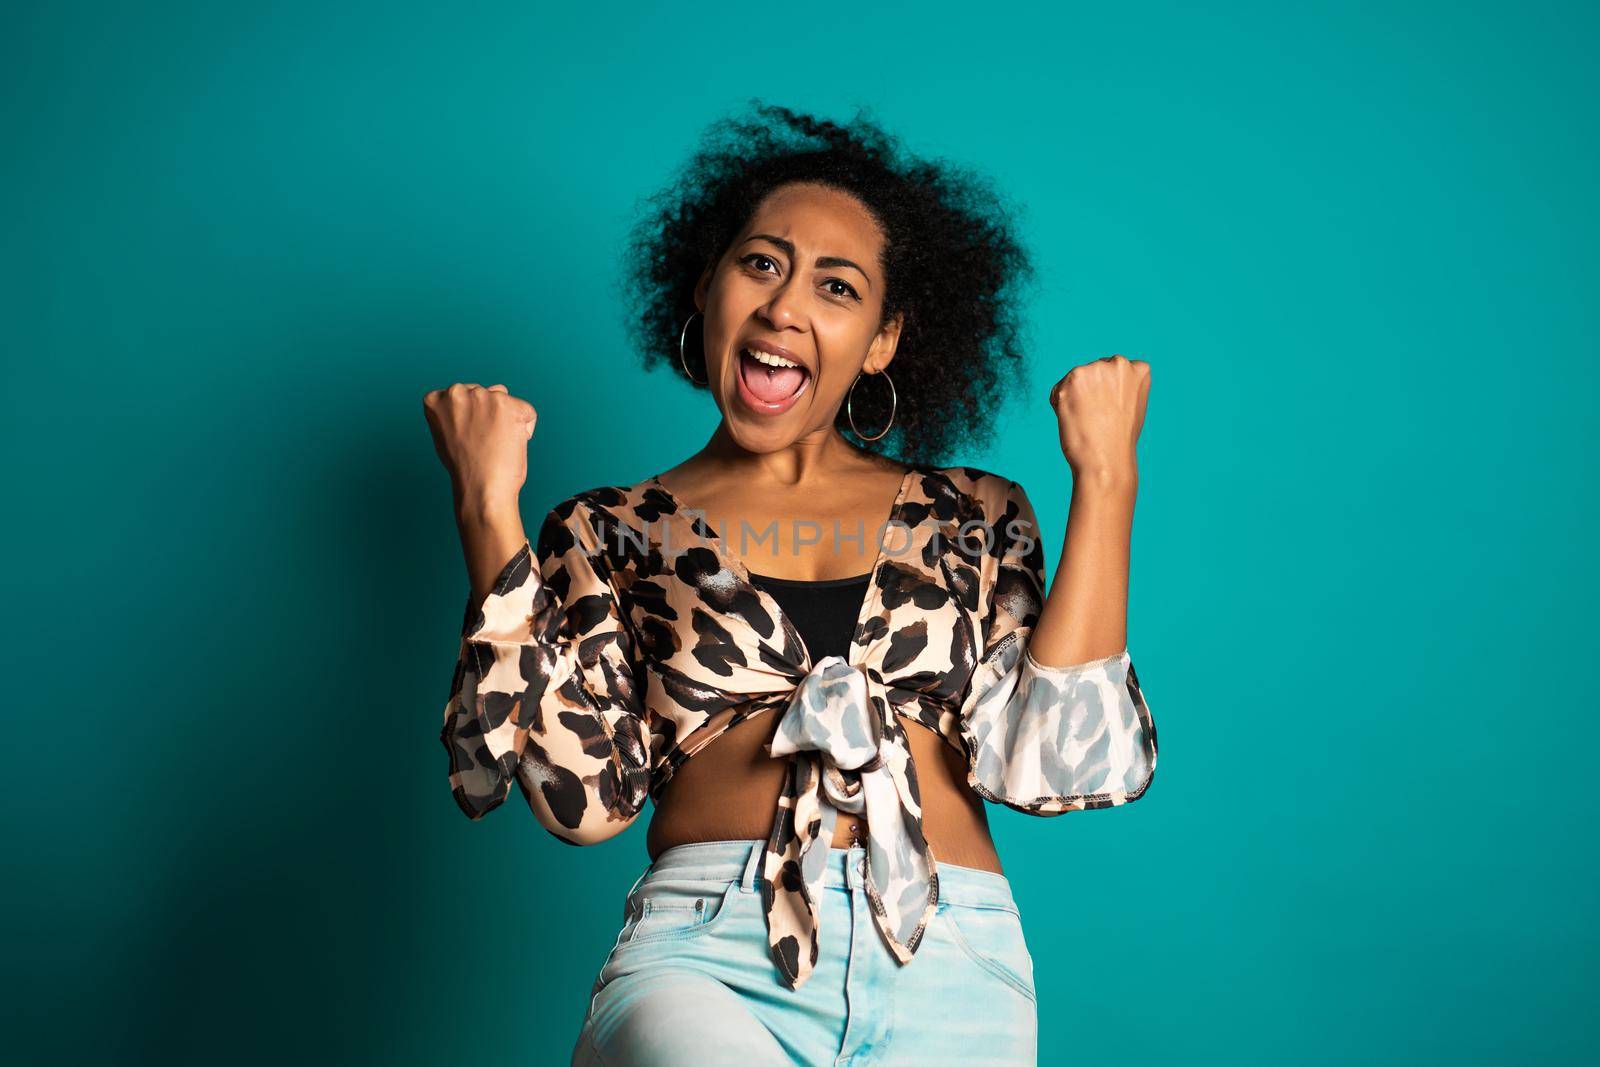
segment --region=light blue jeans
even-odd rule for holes
[[[939,906],[910,964],[897,964],[873,923],[863,879],[864,848],[830,849],[820,920],[820,955],[815,970],[797,991],[784,986],[769,955],[759,870],[763,841],[708,841],[669,848],[643,872],[626,898],[624,923],[596,979],[572,1061],[575,1067],[654,1067],[658,1065],[883,1064],[1035,1065],[1037,1020],[1032,961],[1007,878],[991,872],[939,863]]]

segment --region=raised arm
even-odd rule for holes
[[[1061,418],[1063,449],[1074,474],[1067,535],[1049,597],[1044,596],[1043,540],[1031,502],[1018,483],[1009,484],[1002,514],[994,524],[999,542],[983,654],[964,701],[961,718],[969,749],[969,784],[984,797],[1030,814],[1045,815],[1124,804],[1144,794],[1156,765],[1156,731],[1126,648],[1126,614],[1132,513],[1137,486],[1135,444],[1142,425],[1149,378],[1147,364],[1116,357],[1077,368],[1057,385],[1051,397]]]
[[[621,833],[643,809],[649,779],[649,733],[635,678],[633,637],[621,609],[604,546],[583,505],[575,497],[547,513],[534,545],[523,539],[515,501],[524,472],[506,454],[514,448],[523,455],[532,429],[532,408],[505,393],[503,387],[454,386],[431,394],[425,404],[441,456],[452,473],[459,528],[472,582],[441,738],[449,756],[450,784],[459,808],[474,820],[503,803],[514,776],[538,821],[551,833],[572,844],[593,844]]]

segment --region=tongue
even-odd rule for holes
[[[805,375],[801,369],[790,367],[773,367],[741,354],[742,368],[745,382],[752,394],[765,403],[777,403],[787,399],[797,391],[803,382]]]

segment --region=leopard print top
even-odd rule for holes
[[[1041,666],[1025,647],[1044,600],[1044,555],[1032,505],[1019,483],[965,466],[908,469],[878,543],[878,551],[848,657],[811,658],[797,630],[700,513],[683,506],[658,479],[581,491],[549,511],[536,538],[508,561],[481,605],[469,600],[442,733],[455,800],[475,820],[504,801],[515,778],[540,824],[568,844],[595,844],[626,829],[651,797],[659,798],[678,767],[729,727],[764,712],[783,715],[769,750],[790,760],[763,863],[763,897],[773,961],[788,988],[798,988],[817,964],[817,910],[837,813],[851,812],[867,820],[867,886],[880,934],[898,962],[910,963],[938,902],[938,863],[922,832],[919,792],[903,719],[935,731],[966,757],[969,786],[986,799],[1039,817],[1124,804],[1143,795],[1156,769],[1156,731],[1127,652],[1067,668]]]

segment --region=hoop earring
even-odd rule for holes
[[[684,348],[687,332],[689,325],[697,315],[704,316],[698,311],[691,314],[686,321],[680,334],[680,343],[679,347],[680,363],[686,375],[694,385],[707,385],[709,380],[698,380],[694,378],[688,367],[685,355]]]
[[[878,373],[889,383],[891,391],[891,413],[888,423],[879,434],[870,437],[862,434],[856,426],[853,416],[853,391],[862,378],[860,374],[852,385],[847,396],[847,414],[852,430],[857,437],[865,441],[877,441],[887,434],[894,421],[897,405],[897,394],[886,370]]]

